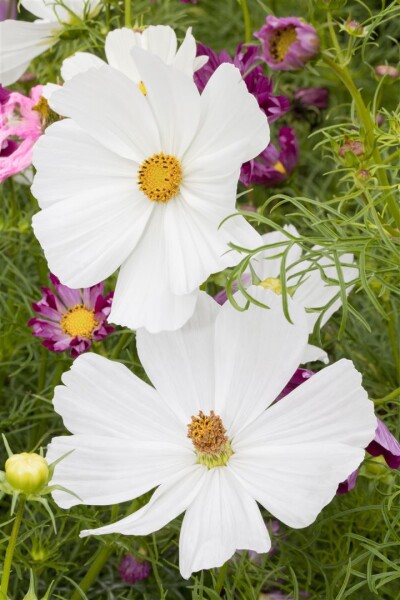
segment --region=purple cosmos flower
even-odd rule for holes
[[[278,142],[280,150],[272,143],[255,159],[242,165],[240,179],[243,184],[247,186],[251,184],[259,184],[267,186],[274,186],[285,181],[294,170],[298,163],[299,155],[299,144],[293,128],[287,127],[281,127],[278,136]]]
[[[224,49],[219,55],[203,44],[199,43],[197,46],[197,56],[206,56],[210,57],[207,63],[194,74],[195,83],[201,93],[214,72],[221,64],[226,63],[233,64],[238,68],[242,75],[249,92],[253,94],[256,98],[260,107],[266,115],[270,123],[276,120],[288,111],[290,107],[290,103],[288,98],[284,96],[275,96],[273,93],[273,84],[272,79],[265,77],[262,66],[258,64],[261,60],[256,46],[243,47],[242,44],[238,46],[236,53],[233,59]]]
[[[0,182],[22,171],[31,164],[32,156],[32,147],[42,133],[41,115],[33,107],[37,104],[41,96],[42,86],[32,87],[30,98],[17,92],[11,92],[0,85]]]
[[[396,469],[400,467],[400,444],[381,420],[377,418],[377,427],[374,439],[367,445],[366,450],[370,455],[375,457],[379,456],[383,456],[387,465],[392,469]],[[297,369],[291,379],[276,399],[279,400],[301,384],[315,374],[313,371],[305,369]],[[338,486],[337,493],[339,495],[345,494],[355,487],[359,471],[357,470],[350,474],[348,478]]]
[[[321,110],[328,108],[329,94],[327,88],[317,87],[311,87],[309,88],[300,88],[295,91],[294,96],[295,101],[303,107],[308,108],[317,108]]]
[[[261,29],[254,34],[262,43],[262,55],[266,63],[274,70],[283,70],[287,71],[301,69],[311,59],[318,53],[320,45],[319,38],[315,28],[296,17],[290,17],[278,18],[274,16],[268,16],[265,23]]]
[[[151,564],[147,561],[141,561],[136,558],[132,555],[128,553],[122,560],[119,566],[119,572],[121,579],[125,582],[130,584],[134,584],[145,579],[147,579],[150,574],[151,568]]]
[[[43,297],[39,302],[31,304],[33,308],[41,317],[33,318],[28,322],[28,326],[32,327],[34,336],[43,338],[42,345],[54,352],[60,352],[70,349],[71,356],[75,357],[88,350],[93,341],[100,341],[114,331],[114,327],[108,325],[106,321],[111,309],[113,292],[104,297],[104,286],[103,282],[91,287],[82,289],[72,289],[60,283],[59,279],[54,275],[50,273],[50,280],[54,288],[54,293],[50,288],[42,287]]]
[[[16,19],[17,15],[17,4],[16,0],[0,0],[0,21],[4,21],[7,19]]]

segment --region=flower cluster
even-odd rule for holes
[[[334,496],[353,488],[366,453],[383,458],[390,468],[400,467],[400,445],[377,417],[354,363],[344,358],[316,372],[298,367],[312,361],[330,362],[326,351],[309,343],[316,326],[323,327],[356,285],[360,273],[353,254],[346,250],[333,255],[328,247],[300,243],[300,232],[289,222],[272,232],[262,234],[236,211],[237,184],[273,186],[287,181],[299,162],[299,143],[293,126],[276,125],[274,142],[270,143],[270,126],[293,109],[294,119],[302,110],[321,111],[329,105],[326,88],[297,88],[291,100],[275,93],[273,80],[265,75],[265,69],[292,71],[302,68],[320,51],[316,29],[296,17],[269,17],[256,35],[262,46],[240,44],[234,57],[197,43],[189,27],[180,46],[173,28],[159,25],[134,30],[125,26],[106,34],[103,59],[88,52],[77,52],[63,61],[58,82],[32,88],[30,98],[0,87],[1,121],[0,181],[33,164],[36,170],[31,190],[40,205],[31,224],[49,265],[51,288],[45,287],[28,324],[45,347],[54,352],[69,351],[75,362],[54,391],[53,405],[70,434],[53,437],[45,458],[29,452],[9,457],[1,481],[3,488],[30,496],[51,492],[56,503],[65,510],[79,504],[102,506],[130,501],[155,491],[138,510],[113,523],[82,531],[80,536],[112,534],[142,536],[157,531],[183,513],[179,545],[180,573],[186,579],[199,570],[222,566],[238,550],[272,555],[277,551],[270,538],[280,528],[277,519],[292,528],[308,527]],[[35,57],[57,42],[66,26],[93,18],[102,8],[100,0],[49,2],[42,0],[20,0],[39,19],[31,24],[7,19],[0,24],[5,50],[0,75],[2,83],[15,83]],[[136,330],[136,351],[150,385],[121,364],[89,350],[115,330],[111,323]],[[238,265],[245,255],[250,252],[241,279],[232,283],[233,303],[228,302],[225,289],[213,298],[203,290],[209,277]],[[152,567],[144,552],[124,555],[118,569],[123,582],[133,585],[150,577]],[[45,127],[38,105],[41,95],[60,119]],[[344,158],[365,153],[357,140],[346,140],[339,153]],[[104,296],[104,280],[119,269],[115,291]],[[263,508],[274,517],[270,529],[263,518]]]

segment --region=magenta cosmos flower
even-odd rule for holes
[[[275,186],[287,180],[294,170],[298,163],[299,155],[299,144],[294,129],[289,127],[281,127],[279,131],[278,138],[279,150],[272,142],[257,158],[242,164],[240,180],[245,185],[258,184],[268,186]]]
[[[374,438],[365,449],[372,457],[383,456],[387,465],[392,469],[396,469],[400,467],[400,444],[394,436],[390,432],[386,425],[378,418],[377,421],[377,427]],[[278,400],[285,396],[302,384],[315,374],[312,370],[298,368],[288,383],[279,395],[277,399]],[[340,483],[337,490],[337,494],[341,495],[350,491],[355,487],[359,471],[358,469],[349,475],[349,476],[344,482]]]
[[[218,67],[224,63],[229,63],[238,68],[241,74],[249,92],[254,95],[257,100],[260,107],[268,118],[269,123],[271,123],[290,110],[290,102],[288,98],[284,96],[277,96],[273,94],[273,83],[272,79],[265,77],[262,66],[258,64],[260,59],[259,50],[256,46],[244,47],[241,43],[238,47],[235,55],[232,59],[228,52],[224,50],[219,54],[215,53],[212,49],[198,42],[197,47],[197,56],[209,56],[208,62],[194,74],[195,82],[200,92],[202,92],[211,76]]]
[[[151,564],[147,561],[139,560],[132,555],[128,553],[122,560],[119,566],[119,573],[122,580],[123,581],[132,585],[149,577],[151,570]]]
[[[326,88],[320,87],[310,87],[308,88],[299,88],[295,91],[294,95],[294,99],[296,103],[303,107],[308,108],[317,108],[321,110],[326,109],[329,103],[329,92]]]
[[[41,96],[42,86],[32,87],[30,98],[17,92],[11,92],[0,85],[0,182],[24,170],[31,164],[33,145],[42,133],[42,125],[40,113],[32,108],[38,103]]]
[[[17,4],[16,0],[0,0],[0,21],[3,21],[7,19],[16,19],[17,15]]]
[[[314,27],[296,17],[290,17],[278,18],[274,16],[268,16],[265,23],[261,29],[254,34],[262,43],[262,56],[271,69],[276,70],[291,71],[300,69],[318,53],[320,45],[319,37]]]
[[[50,273],[50,280],[54,288],[54,292],[49,288],[42,288],[43,298],[38,302],[31,305],[40,318],[35,317],[28,322],[28,326],[32,327],[34,336],[43,338],[42,345],[54,352],[60,352],[70,349],[71,357],[76,357],[89,349],[93,341],[100,341],[114,331],[113,327],[107,324],[107,318],[110,313],[113,293],[103,296],[104,290],[103,282],[88,288],[80,289],[72,289],[60,283],[59,279],[54,275]]]

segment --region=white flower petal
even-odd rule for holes
[[[97,187],[90,191],[86,191],[56,203],[33,216],[32,224],[35,234],[43,249],[51,271],[56,273],[63,283],[73,288],[86,287],[96,284],[112,274],[128,256],[138,242],[154,207],[150,203],[144,204],[134,188],[128,187],[125,183],[118,186],[106,186],[100,191]]]
[[[295,299],[299,302],[306,308],[322,308],[337,296],[339,296],[325,312],[321,321],[322,327],[336,311],[341,307],[342,303],[340,296],[340,285],[330,284],[326,283],[322,278],[319,268],[314,265],[309,261],[303,261],[296,269],[304,271],[309,269],[301,279],[300,283],[294,294]],[[338,276],[337,269],[333,261],[327,257],[324,257],[318,261],[318,266],[322,268],[326,277],[338,282]],[[341,269],[343,278],[345,283],[352,281],[358,277],[358,267],[342,266]],[[309,331],[312,332],[321,311],[307,313],[307,317],[309,324]],[[340,257],[340,263],[349,264],[353,263],[354,259],[353,254],[345,254]],[[347,286],[346,291],[347,296],[350,293],[352,286]]]
[[[54,4],[46,2],[46,0],[20,0],[21,5],[28,11],[40,19],[43,19],[52,21],[56,20],[54,9]]]
[[[91,530],[85,530],[80,533],[80,537],[85,537],[89,535],[100,535],[112,533],[121,533],[127,535],[145,535],[157,531],[181,514],[196,497],[206,477],[206,468],[199,465],[195,465],[180,471],[177,475],[169,479],[157,488],[148,504],[129,516],[110,525]]]
[[[191,142],[196,132],[200,117],[200,95],[193,80],[180,71],[170,68],[159,58],[139,48],[132,48],[131,53],[147,91],[146,99],[152,111],[160,133],[162,151],[166,154],[171,154],[180,159]]]
[[[133,202],[142,202],[147,206],[149,202],[142,199],[137,184],[136,176],[137,164],[115,154],[102,146],[94,139],[69,119],[64,119],[47,128],[45,134],[41,136],[35,145],[33,153],[33,163],[37,170],[32,188],[32,192],[39,202],[41,208],[45,208],[56,202],[76,195],[80,196],[84,193],[98,193],[100,197],[106,195],[111,198],[113,204],[118,202],[115,198],[119,189],[132,190]]]
[[[64,81],[68,80],[80,73],[86,72],[89,68],[99,68],[105,65],[104,61],[95,55],[85,52],[78,52],[63,61],[61,68],[61,75]]]
[[[179,422],[168,405],[153,388],[134,375],[126,366],[93,353],[87,353],[77,357],[70,370],[63,374],[62,379],[63,385],[56,386],[53,402],[56,412],[62,416],[65,427],[73,434],[104,436],[115,438],[129,438],[135,441],[153,441],[171,443],[181,440],[182,445],[191,449],[191,442],[186,438],[187,430]]]
[[[168,65],[172,64],[176,54],[177,48],[177,41],[175,31],[169,26],[156,25],[158,26],[148,26],[140,35],[140,41],[137,45],[152,54],[156,55]]]
[[[193,73],[196,69],[195,68],[195,63],[197,48],[195,39],[192,34],[192,29],[193,28],[189,27],[186,32],[185,37],[174,58],[172,64],[175,68],[181,71],[191,78],[193,77]]]
[[[47,459],[50,463],[68,453],[56,466],[51,485],[59,485],[79,496],[79,499],[65,491],[57,490],[53,492],[54,499],[59,506],[66,508],[79,504],[109,505],[133,499],[143,494],[172,477],[178,472],[196,463],[194,454],[180,444],[168,444],[164,442],[138,442],[128,439],[86,435],[54,437],[48,449]]]
[[[194,70],[195,72],[201,68],[208,62],[209,58],[209,57],[205,55],[200,55],[202,56],[196,56],[194,62]]]
[[[51,96],[55,91],[59,90],[61,86],[57,84],[49,83],[47,83],[42,87],[41,96],[47,100],[49,100]]]
[[[249,493],[269,511],[291,527],[304,527],[311,523],[322,509],[333,497],[339,483],[358,467],[364,456],[364,449],[374,437],[377,423],[372,404],[368,399],[367,393],[361,386],[361,377],[350,361],[342,360],[316,374],[270,408],[255,422],[251,424],[235,438],[234,453],[228,465],[246,486]]]
[[[258,286],[251,286],[249,290],[250,295],[271,308],[265,309],[252,304],[245,312],[238,312],[228,301],[223,305],[217,318],[215,334],[216,344],[215,354],[216,388],[216,413],[220,415],[230,437],[234,437],[245,427],[260,415],[275,399],[298,367],[308,338],[307,325],[303,308],[293,302],[288,303],[293,324],[289,323],[283,313],[281,297]]]
[[[320,348],[311,344],[307,344],[306,348],[303,354],[301,362],[303,364],[311,362],[320,361],[326,364],[330,363],[329,362],[329,358],[326,352]]]
[[[170,332],[163,332],[153,335],[142,329],[137,330],[137,346],[139,357],[148,376],[163,399],[170,407],[186,427],[192,415],[197,415],[200,409],[207,412],[214,408],[214,326],[220,307],[213,299],[203,292],[199,292],[196,309],[190,320],[178,331]]]
[[[140,74],[130,51],[137,43],[137,39],[141,37],[141,34],[125,27],[123,28],[112,31],[107,35],[105,43],[105,51],[108,63],[112,67],[122,72],[136,83],[140,83]]]
[[[58,114],[72,118],[79,126],[102,145],[118,155],[140,163],[152,154],[160,151],[160,143],[158,131],[148,103],[145,97],[136,85],[124,75],[105,64],[102,68],[91,69],[77,75],[65,83],[62,88],[51,96],[50,102],[51,106]]]
[[[179,548],[180,564],[180,571],[183,578],[188,579],[192,573],[204,569],[220,567],[230,558],[237,549],[249,549],[261,553],[267,552],[271,546],[269,535],[266,527],[256,503],[225,467],[218,467],[208,471],[206,480],[193,503],[187,509],[182,525]]]
[[[110,322],[136,329],[140,327],[145,327],[153,333],[158,331],[179,329],[192,315],[195,307],[198,294],[197,290],[190,294],[182,295],[177,295],[172,292],[169,285],[164,234],[165,205],[154,206],[154,202],[148,201],[154,209],[140,242],[122,266],[119,273],[109,320]]]
[[[228,173],[236,170],[245,162],[258,155],[269,144],[269,128],[267,118],[260,108],[254,96],[248,92],[247,88],[238,69],[229,64],[222,64],[212,75],[206,87],[201,95],[201,114],[198,133],[186,153],[185,160],[190,168],[188,175],[192,177],[207,170],[212,174],[216,170],[223,173]]]
[[[52,34],[60,28],[59,22],[38,22],[32,23],[14,20],[7,20],[0,23],[1,56],[0,69],[0,84],[4,86],[14,83],[25,71],[33,59],[44,52],[57,41]]]
[[[230,262],[228,253],[229,249],[215,224],[207,218],[206,214],[201,212],[197,213],[188,206],[183,197],[178,197],[169,202],[166,207],[165,222],[166,251],[168,264],[174,267],[169,270],[169,284],[174,293],[184,294],[190,292],[204,282],[211,273],[219,272],[227,266],[232,266],[235,261]]]

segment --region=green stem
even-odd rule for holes
[[[80,591],[86,592],[91,586],[104,566],[107,562],[109,558],[112,553],[112,547],[101,547],[95,555],[94,561],[84,577],[79,584]],[[82,600],[82,596],[78,590],[75,590],[72,596],[71,600]]]
[[[359,119],[365,130],[365,137],[368,151],[371,152],[373,158],[378,167],[376,175],[382,187],[390,187],[386,172],[384,169],[384,164],[378,148],[375,142],[374,127],[373,119],[363,100],[362,95],[354,83],[352,78],[348,70],[344,65],[334,61],[325,54],[322,54],[323,59],[328,66],[333,71],[346,87],[353,99]],[[389,211],[398,228],[400,228],[400,208],[390,193],[387,198]]]
[[[251,24],[250,15],[246,0],[240,0],[240,2],[242,10],[244,25],[245,33],[245,42],[247,43],[251,42],[252,38]]]
[[[391,401],[396,399],[396,398],[400,397],[400,387],[399,387],[394,390],[384,397],[379,399],[374,400],[375,407],[377,405],[379,405],[384,404]]]
[[[224,564],[220,569],[216,583],[215,590],[217,594],[220,594],[224,587],[228,566],[228,561],[224,563]]]
[[[116,345],[111,354],[110,358],[113,359],[119,358],[120,354],[120,353],[123,348],[127,343],[132,335],[131,332],[126,332],[121,334],[117,344]]]
[[[20,496],[19,504],[8,545],[4,562],[0,591],[2,600],[7,600],[7,595],[10,576],[13,558],[19,531],[23,516],[25,504],[25,498]]]
[[[129,28],[131,27],[131,0],[125,0],[125,26]]]

